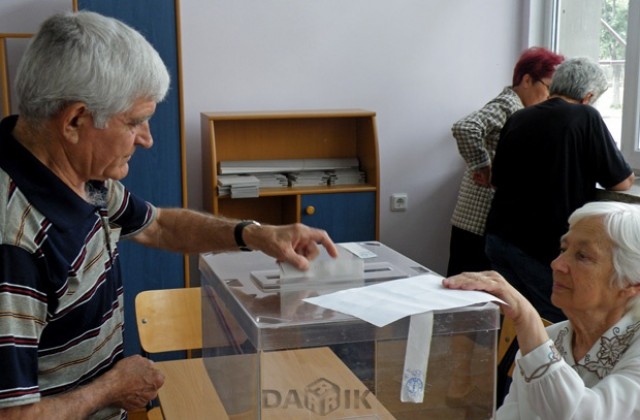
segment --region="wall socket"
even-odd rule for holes
[[[393,193],[390,198],[390,210],[394,212],[406,211],[408,207],[408,193]]]

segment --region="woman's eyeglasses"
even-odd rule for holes
[[[539,82],[545,86],[548,92],[549,90],[550,92],[550,85],[549,85],[542,80],[540,79],[538,79],[537,82]]]

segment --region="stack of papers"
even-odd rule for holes
[[[277,188],[286,187],[290,184],[286,175],[281,173],[259,173],[254,175],[259,181],[260,188]]]
[[[327,186],[329,181],[330,175],[325,171],[304,171],[302,172],[293,172],[288,174],[290,186],[296,186],[300,187],[305,186]]]
[[[249,175],[222,175],[218,177],[218,195],[222,197],[230,195],[232,198],[236,198],[259,197],[259,180],[255,176]]]
[[[366,184],[366,174],[362,171],[356,168],[351,168],[347,169],[338,169],[326,172],[329,174],[329,185],[343,185],[362,184]]]
[[[358,158],[325,158],[321,159],[296,159],[274,160],[228,161],[219,162],[218,193],[220,197],[229,195],[233,198],[252,197],[259,197],[259,188],[305,187],[339,185],[366,184],[366,176],[364,172],[359,170],[359,163]]]
[[[357,158],[325,158],[321,159],[295,159],[273,160],[228,161],[221,161],[218,168],[219,174],[251,174],[269,172],[290,172],[307,171],[328,170],[346,168],[359,168],[359,162]]]
[[[259,185],[240,185],[236,186],[231,186],[231,198],[246,198],[259,197]]]

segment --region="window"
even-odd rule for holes
[[[594,105],[600,111],[612,134],[626,158],[638,173],[640,166],[640,0],[549,0],[544,2],[531,1],[531,27],[544,28],[547,33],[540,38],[547,40],[536,44],[543,45],[568,57],[579,56],[588,56],[599,61],[605,70],[609,79],[609,88]]]

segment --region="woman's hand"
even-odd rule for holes
[[[443,285],[448,288],[452,289],[473,290],[480,290],[491,294],[506,302],[506,305],[501,305],[504,314],[515,320],[519,317],[522,310],[535,310],[527,300],[514,288],[496,271],[485,271],[483,272],[466,272],[447,278],[443,280]]]
[[[505,316],[513,319],[518,339],[519,345],[523,355],[549,340],[538,312],[525,297],[512,286],[497,271],[485,271],[483,272],[467,272],[444,279],[443,286],[451,289],[472,290],[478,290],[487,292],[503,300],[506,304],[499,304]]]
[[[492,188],[491,181],[491,166],[487,166],[473,171],[472,176],[473,181],[478,185],[483,187]]]

